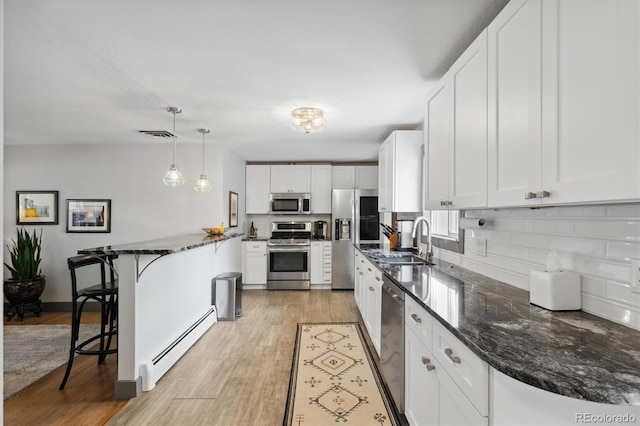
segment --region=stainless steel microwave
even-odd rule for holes
[[[270,212],[273,214],[310,214],[310,194],[304,193],[272,193],[270,196]]]

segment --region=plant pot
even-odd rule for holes
[[[32,279],[18,280],[9,279],[4,281],[4,295],[11,305],[33,304],[34,303],[39,302],[39,299],[45,288],[45,276],[39,276]]]

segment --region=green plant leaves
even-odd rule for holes
[[[23,228],[17,230],[17,241],[12,238],[12,245],[8,247],[12,264],[4,263],[11,273],[11,279],[18,280],[31,279],[40,275],[42,229],[41,228],[39,237],[34,229],[32,236]]]

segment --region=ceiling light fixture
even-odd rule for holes
[[[199,178],[194,187],[197,192],[205,193],[211,191],[212,187],[208,180],[204,171],[205,167],[205,148],[204,150],[205,142],[205,134],[210,133],[210,130],[205,128],[201,128],[196,130],[202,134],[202,173]]]
[[[324,128],[326,122],[323,111],[317,108],[309,107],[301,107],[303,108],[298,108],[292,111],[291,116],[290,123],[293,129],[298,132],[310,133],[320,131]]]
[[[177,187],[182,185],[185,181],[184,177],[177,167],[176,162],[176,115],[182,112],[182,109],[178,107],[167,107],[167,111],[173,113],[173,161],[168,172],[166,174],[163,179],[163,182],[167,185],[173,187]]]

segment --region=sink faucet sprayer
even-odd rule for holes
[[[420,216],[414,220],[413,230],[412,231],[412,238],[416,238],[417,228],[420,222],[424,222],[427,227],[427,247],[426,260],[431,261],[433,254],[431,242],[431,235],[429,219],[425,216]]]

